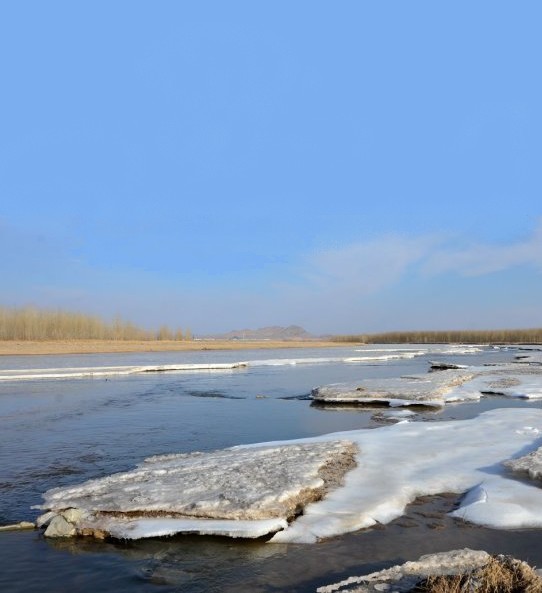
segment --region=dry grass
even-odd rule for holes
[[[469,573],[461,575],[448,575],[428,577],[413,590],[419,593],[542,593],[542,579],[527,563],[504,556],[496,556],[487,565]]]
[[[238,341],[216,340],[179,341],[151,340],[140,341],[136,340],[71,340],[19,341],[5,340],[0,342],[0,355],[36,355],[59,354],[114,353],[145,352],[186,351],[217,350],[277,349],[288,348],[320,348],[341,346],[337,343],[321,341]]]
[[[442,343],[461,343],[466,344],[495,343],[538,344],[542,343],[542,329],[537,327],[532,329],[472,330],[417,331],[403,331],[374,334],[359,334],[334,336],[333,340],[347,343],[351,342],[376,343],[382,344],[409,343],[423,344]]]
[[[333,340],[339,342],[362,342],[366,344],[542,344],[542,328],[534,328],[532,329],[508,329],[486,330],[462,330],[428,331],[396,332],[389,332],[381,334],[356,334],[340,336],[334,336]]]

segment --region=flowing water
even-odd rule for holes
[[[444,354],[446,347],[426,347],[421,355],[406,359],[418,346],[372,346],[362,350],[352,348],[132,354],[6,357],[0,358],[0,372],[10,369],[27,378],[0,382],[0,525],[34,518],[40,512],[32,509],[46,490],[130,469],[150,455],[175,452],[208,451],[238,444],[307,437],[332,432],[379,426],[378,407],[333,408],[311,405],[308,396],[313,386],[368,377],[390,377],[427,371],[428,361],[438,358],[468,364],[511,360],[513,353],[486,349],[473,353]],[[361,574],[428,553],[465,546],[512,554],[542,566],[542,547],[539,530],[497,531],[468,525],[445,516],[457,501],[457,495],[445,494],[416,501],[405,516],[385,526],[339,537],[313,545],[287,545],[194,536],[183,536],[127,542],[100,542],[84,539],[46,540],[39,531],[0,532],[0,591],[161,592],[307,592],[351,574]],[[248,360],[248,366],[233,369],[162,372],[104,373],[90,377],[40,379],[35,375],[86,369],[149,367],[160,365],[230,363]],[[442,410],[423,411],[416,420],[432,421],[468,418],[493,407],[540,407],[540,403],[488,397],[480,402],[450,405]]]

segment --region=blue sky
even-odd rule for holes
[[[150,327],[166,322],[201,334],[245,327],[299,324],[316,333],[453,328],[542,327],[542,152],[540,3],[399,1],[195,2],[163,1],[68,2],[31,0],[0,5],[0,249],[0,305],[57,307],[126,318]]]

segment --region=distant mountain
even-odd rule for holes
[[[235,330],[222,334],[217,334],[210,336],[206,338],[232,340],[275,340],[279,341],[288,340],[310,340],[316,338],[303,328],[295,325],[286,327],[276,326],[272,326],[256,329],[245,329]]]

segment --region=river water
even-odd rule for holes
[[[351,348],[132,354],[6,357],[0,358],[0,370],[13,369],[24,375],[26,369],[69,369],[252,361],[248,367],[228,370],[97,376],[91,378],[35,379],[0,381],[0,525],[34,519],[39,512],[30,508],[41,502],[41,494],[52,487],[68,485],[132,468],[148,456],[172,452],[207,451],[239,444],[306,437],[332,432],[380,426],[377,407],[327,409],[312,405],[307,397],[314,386],[369,377],[391,377],[427,371],[429,360],[440,359],[469,364],[510,361],[514,353],[483,348],[474,353],[444,353],[448,347],[430,346],[414,358],[382,359],[386,355],[408,354],[404,349],[419,350],[417,346],[371,346],[362,350]],[[191,536],[123,542],[100,542],[84,539],[46,540],[39,531],[0,532],[0,590],[14,592],[48,591],[115,592],[308,592],[352,574],[361,574],[433,552],[465,546],[512,554],[542,566],[542,545],[539,530],[496,531],[466,524],[446,516],[459,497],[445,493],[441,496],[416,501],[405,516],[389,524],[311,545],[269,544],[265,540],[247,541]],[[540,407],[540,403],[489,397],[481,402],[449,405],[444,410],[421,412],[418,422],[468,418],[493,407]],[[366,359],[347,363],[348,358]]]

